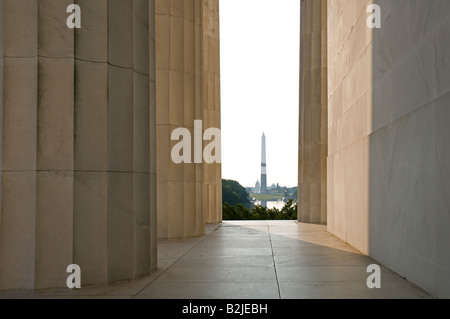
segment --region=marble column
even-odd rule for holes
[[[173,130],[179,127],[187,128],[193,136],[194,121],[196,117],[196,79],[195,68],[199,60],[199,53],[196,49],[195,43],[199,36],[200,27],[196,27],[196,17],[200,14],[199,7],[200,2],[192,0],[182,1],[156,0],[155,4],[156,16],[156,63],[157,107],[157,174],[158,236],[164,238],[185,237],[189,236],[202,235],[204,231],[203,219],[201,215],[202,207],[197,207],[196,199],[199,195],[195,186],[196,179],[201,178],[197,172],[201,165],[191,164],[175,164],[171,159],[171,149],[178,141],[171,141],[171,135]]]
[[[1,139],[0,246],[0,289],[32,289],[65,287],[67,276],[66,269],[69,264],[79,264],[82,272],[82,285],[99,284],[131,279],[149,274],[156,266],[156,125],[156,105],[154,23],[154,1],[142,0],[77,0],[82,12],[81,29],[68,29],[66,8],[74,1],[66,0],[1,0],[0,5],[0,29],[4,39],[0,38],[0,94],[0,113],[3,126]]]
[[[203,84],[203,110],[204,126],[207,128],[221,128],[220,79],[220,60],[219,15],[219,0],[202,0],[203,12],[202,16],[203,24],[202,32],[203,36],[202,40],[203,46],[203,66],[202,70]],[[217,223],[222,221],[222,199],[221,166],[220,162],[211,164],[205,164],[204,169],[204,217],[206,223]]]
[[[150,267],[152,270],[157,269],[157,242],[158,238],[157,233],[157,155],[157,147],[156,143],[157,139],[156,120],[156,46],[155,39],[156,21],[155,0],[148,0],[149,18],[148,25],[149,23],[149,52],[149,82],[150,86],[149,109],[149,124],[150,146],[149,154],[150,158],[150,197],[149,195],[150,205],[149,209],[150,215]]]
[[[0,222],[1,220],[1,213],[2,191],[2,172],[1,168],[2,166],[2,143],[3,137],[2,139],[3,133],[3,66],[4,62],[3,49],[3,19],[0,19]],[[0,0],[0,17],[3,17],[3,0]]]
[[[203,163],[194,163],[194,151],[190,163],[175,164],[171,159],[171,150],[179,141],[171,141],[171,133],[177,128],[186,128],[190,131],[192,146],[194,137],[194,120],[202,120],[203,130],[212,127],[219,127],[220,119],[220,110],[219,91],[215,89],[218,84],[218,65],[219,61],[218,42],[218,29],[205,23],[205,9],[213,19],[213,24],[218,26],[218,1],[212,1],[216,5],[210,15],[209,5],[202,0],[156,0],[156,36],[157,130],[158,236],[162,238],[174,238],[198,236],[204,234],[205,222],[221,220],[221,214],[218,210],[221,190],[217,186],[217,178],[220,174],[220,166]],[[211,56],[205,59],[205,53],[209,52],[209,46],[214,47],[214,42],[209,40],[212,30],[217,30],[215,47],[217,51],[211,51]],[[206,63],[212,63],[214,67],[210,70]],[[196,132],[200,136],[204,132]],[[204,43],[210,41],[210,45]]]
[[[36,202],[37,162],[37,135],[38,67],[38,2],[31,0],[3,0],[3,8],[1,20],[3,25],[3,109],[2,116],[3,120],[1,169],[2,173],[0,236],[0,289],[33,289],[35,284]]]
[[[298,221],[312,223],[327,223],[327,171],[327,90],[327,0],[301,0],[301,24],[300,81],[300,120],[299,125],[300,129],[299,140],[299,200]]]
[[[75,164],[74,201],[74,261],[81,266],[83,279],[95,284],[103,284],[108,282],[108,147],[108,10],[108,0],[102,0],[96,1],[81,0],[77,1],[82,9],[82,28],[76,32],[75,68],[76,72],[75,79],[76,83],[75,98]]]
[[[37,108],[36,170],[35,257],[35,288],[55,287],[60,282],[64,283],[67,276],[66,267],[73,262],[73,218],[74,138],[74,81],[75,77],[74,58],[74,30],[66,27],[67,14],[63,14],[73,1],[67,0],[39,0],[38,5],[38,66],[37,87],[38,91]]]

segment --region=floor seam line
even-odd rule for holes
[[[277,269],[275,259],[273,247],[272,242],[271,234],[270,230],[270,226],[268,223],[267,226],[269,237],[270,244],[272,255],[273,262],[275,274],[275,279],[276,279],[278,294],[280,300],[281,298],[280,283],[278,277]]]

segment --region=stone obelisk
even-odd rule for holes
[[[263,132],[262,141],[262,149],[261,168],[261,193],[267,193],[267,184],[266,165],[266,140],[265,135]]]

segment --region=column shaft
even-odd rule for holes
[[[3,76],[2,149],[1,167],[2,173],[0,227],[0,289],[34,289],[36,222],[36,173],[38,76],[38,2],[31,0],[3,0],[3,12],[0,20],[3,25]]]
[[[74,262],[81,266],[84,281],[94,284],[104,284],[108,282],[108,176],[108,62],[108,0],[102,0],[93,1],[87,0],[78,0],[77,4],[82,8],[82,28],[76,31],[75,42],[75,147],[74,218]]]
[[[204,123],[207,128],[221,128],[221,119],[220,114],[221,110],[220,97],[220,55],[219,22],[219,0],[203,0],[202,12],[203,30],[203,35],[202,39],[203,47],[203,66],[202,70],[203,76],[203,111]],[[222,221],[222,197],[221,166],[220,162],[212,164],[206,164],[204,168],[204,195],[205,199],[208,204],[204,208],[205,215],[204,216],[206,223],[216,223]]]
[[[67,15],[63,14],[66,10],[67,6],[73,2],[69,0],[39,0],[38,5],[38,54],[38,70],[37,133],[36,204],[35,266],[35,281],[34,288],[57,287],[64,283],[67,278],[66,267],[73,263],[73,228],[74,126],[74,30],[65,27]]]
[[[158,234],[161,238],[169,238],[197,236],[204,234],[205,222],[221,220],[221,194],[220,164],[193,163],[194,155],[192,154],[191,163],[175,164],[171,158],[171,150],[180,141],[171,141],[171,135],[174,129],[182,127],[188,129],[191,135],[192,147],[195,134],[203,135],[203,132],[194,132],[194,120],[201,120],[203,124],[203,131],[209,128],[220,128],[220,117],[218,29],[218,1],[194,0],[176,1],[156,0],[156,31],[157,125]]]
[[[156,267],[156,123],[154,19],[154,1],[140,0],[76,0],[82,11],[81,29],[69,29],[66,24],[68,5],[74,2],[69,0],[0,0],[0,115],[2,128],[0,135],[1,157],[0,164],[0,289],[32,289],[65,287],[67,276],[66,267],[72,263],[79,264],[82,272],[82,285],[100,284],[147,275]]]
[[[325,0],[301,0],[301,19],[300,86],[300,115],[299,154],[299,205],[298,218],[299,222],[326,223],[327,190],[326,186],[327,130],[327,39],[327,5]]]

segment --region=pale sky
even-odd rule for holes
[[[236,180],[246,187],[254,186],[260,178],[261,150],[261,136],[265,132],[267,147],[267,180],[268,186],[278,182],[282,186],[295,187],[298,183],[298,128],[299,106],[299,44],[300,22],[300,0],[220,0],[221,74],[222,136],[222,156],[223,178]]]

